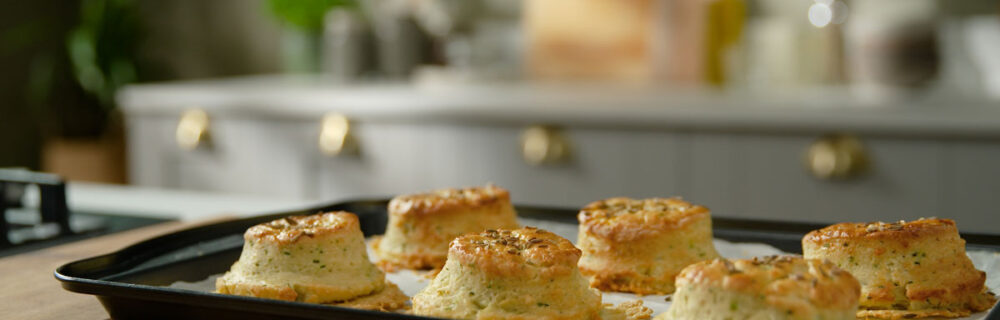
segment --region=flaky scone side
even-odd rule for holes
[[[454,240],[450,246],[448,259],[443,269],[433,280],[429,286],[413,297],[413,313],[421,315],[461,319],[602,319],[602,315],[608,314],[613,319],[643,319],[643,315],[648,316],[648,310],[640,304],[623,305],[617,309],[610,309],[601,304],[601,294],[590,287],[576,266],[580,255],[580,250],[567,240],[547,231],[529,227],[512,230],[489,230],[483,233],[464,235]]]
[[[935,218],[891,223],[876,222],[866,223],[841,223],[808,233],[802,240],[804,255],[808,258],[828,259],[857,277],[863,285],[858,316],[891,319],[933,317],[960,317],[989,309],[997,299],[985,287],[986,274],[976,269],[965,252],[965,242],[960,236],[953,220]]]
[[[719,257],[712,242],[711,220],[708,208],[691,204],[678,198],[654,198],[637,200],[626,198],[612,198],[591,203],[581,210],[578,217],[580,223],[578,241],[583,254],[579,266],[584,275],[590,277],[592,286],[603,291],[629,292],[640,294],[667,294],[674,291],[674,278],[683,268],[692,263]]]
[[[385,280],[385,275],[370,262],[357,216],[352,213],[340,211],[306,216],[293,216],[250,227],[244,234],[244,246],[239,259],[225,274],[216,281],[216,288],[218,293],[313,303],[343,303],[364,297],[378,296],[378,308],[389,308],[405,304],[406,296],[392,294],[391,288],[397,288]]]

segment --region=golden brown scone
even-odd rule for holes
[[[219,293],[314,303],[342,303],[361,297],[376,295],[384,291],[387,285],[384,274],[369,261],[358,219],[355,214],[341,211],[305,216],[293,216],[254,226],[245,232],[243,250],[239,259],[226,274],[217,280],[216,287]],[[379,305],[385,308],[405,304],[406,297],[402,295],[392,295],[390,290],[383,298],[393,298],[393,302],[382,301]],[[390,284],[389,289],[396,287]]]
[[[373,243],[374,250],[379,259],[379,266],[390,272],[399,268],[408,269],[433,269],[442,267],[447,257],[449,242],[458,236],[468,233],[477,233],[488,229],[517,228],[516,215],[507,190],[491,185],[461,189],[445,189],[433,191],[428,193],[399,196],[391,200],[388,207],[389,219],[385,234]]]
[[[853,320],[857,311],[860,286],[856,279],[830,262],[793,256],[771,256],[762,258],[735,260],[718,259],[696,263],[685,268],[677,278],[677,290],[672,299],[672,303],[668,311],[655,319],[691,320],[756,319],[796,319]]]
[[[711,220],[709,210],[702,206],[693,205],[678,198],[655,198],[639,200],[620,197],[593,202],[582,209],[578,216],[580,224],[578,242],[583,254],[579,266],[583,274],[591,278],[590,285],[603,291],[630,292],[640,294],[667,294],[674,291],[674,278],[683,268],[692,263],[719,257],[712,241]]]
[[[413,313],[419,315],[464,319],[601,319],[603,308],[600,293],[590,288],[576,266],[581,252],[567,240],[547,231],[528,227],[514,230],[490,230],[481,233],[464,235],[452,241],[445,266],[426,288],[413,297]],[[622,307],[628,309],[643,308],[639,305]],[[633,314],[642,315],[641,311],[632,310]]]
[[[921,219],[916,221],[891,223],[874,222],[870,223],[841,223],[811,232],[802,239],[805,257],[827,259],[853,274],[862,283],[859,317],[872,317],[892,319],[930,317],[958,317],[989,309],[997,299],[984,286],[986,275],[975,268],[965,252],[965,241],[961,239],[953,221],[946,219]]]

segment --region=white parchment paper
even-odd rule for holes
[[[734,243],[715,238],[714,243],[718,252],[725,258],[739,259],[780,254],[785,253],[769,245],[757,243]],[[986,285],[994,292],[1000,292],[1000,256],[997,252],[969,250],[968,254],[977,269],[986,271],[987,275]],[[427,286],[430,280],[425,276],[425,272],[404,270],[387,274],[388,279],[399,286],[406,295],[412,296]],[[664,312],[669,308],[670,302],[666,301],[667,295],[656,295],[640,296],[624,293],[603,293],[604,302],[614,304],[638,299],[643,300],[645,305],[653,310],[654,316]],[[519,220],[522,225],[536,227],[550,231],[568,239],[576,244],[577,232],[577,225],[573,224],[523,218]],[[222,275],[214,275],[202,281],[194,282],[176,282],[169,287],[205,292],[213,292],[215,279]],[[985,319],[987,312],[982,312],[962,319],[978,320]],[[369,257],[374,256],[369,245]]]

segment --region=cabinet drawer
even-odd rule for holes
[[[278,197],[299,198],[310,196],[310,191],[305,181],[311,173],[304,152],[303,140],[309,135],[298,123],[247,119],[211,119],[210,138],[195,150],[186,150],[179,147],[175,139],[178,118],[160,117],[132,117],[129,126],[130,170],[134,184],[141,185],[194,190],[256,194]]]
[[[962,217],[957,222],[960,229],[989,233],[997,233],[1000,229],[1000,206],[997,201],[1000,196],[1000,142],[994,141],[950,141],[943,147],[944,163],[942,167],[942,194],[944,205],[938,216],[947,217],[954,215]]]
[[[933,142],[861,137],[870,160],[868,170],[859,177],[845,180],[825,180],[814,177],[805,166],[804,156],[807,149],[819,137],[806,135],[698,134],[691,135],[692,179],[691,197],[700,202],[710,204],[716,213],[722,215],[774,219],[830,222],[910,219],[933,216],[943,216],[938,209],[942,208],[940,167],[942,163],[941,144]]]
[[[510,166],[501,169],[514,173],[505,177],[512,188],[517,187],[520,198],[529,203],[547,204],[578,207],[599,199],[618,196],[641,197],[660,197],[678,194],[683,185],[678,164],[684,155],[679,148],[678,135],[659,131],[642,131],[578,128],[566,129],[564,133],[571,146],[572,152],[571,160],[565,166],[533,166],[524,162],[519,153],[515,152],[504,165]]]
[[[582,127],[562,127],[561,133],[571,145],[571,159],[565,164],[535,166],[524,161],[520,139],[527,126],[507,124],[414,123],[406,122],[360,122],[351,126],[360,150],[359,155],[325,156],[318,150],[320,120],[212,119],[212,147],[188,151],[178,148],[174,138],[177,118],[155,117],[132,117],[129,124],[131,174],[134,183],[141,185],[301,198],[338,199],[393,195],[447,187],[479,185],[490,182],[510,189],[516,203],[578,207],[595,200],[616,196],[643,197],[681,196],[693,202],[710,207],[715,215],[764,219],[830,222],[912,219],[935,216],[956,219],[963,231],[996,232],[994,199],[1000,192],[1000,144],[994,141],[911,139],[875,136],[859,136],[870,161],[867,172],[853,179],[827,180],[815,178],[805,166],[805,152],[820,135],[705,132]]]
[[[337,157],[323,161],[320,185],[325,195],[359,195],[367,193],[394,194],[445,187],[477,185],[492,182],[511,190],[515,202],[548,205],[580,206],[597,199],[614,196],[662,196],[676,193],[681,185],[677,175],[678,157],[676,137],[666,133],[637,131],[618,131],[594,129],[569,129],[562,132],[571,145],[571,158],[566,164],[537,166],[524,162],[520,147],[520,137],[525,127],[509,126],[420,125],[379,123],[362,123],[355,126],[361,151],[360,157]]]

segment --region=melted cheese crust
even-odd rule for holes
[[[490,276],[512,277],[525,273],[525,269],[530,269],[532,274],[536,274],[544,276],[560,276],[577,272],[576,264],[582,252],[566,239],[547,231],[531,227],[521,229],[509,230],[490,230],[477,234],[470,234],[455,239],[451,244],[449,252],[449,259],[454,259],[461,263],[476,265],[486,274]]]
[[[358,217],[352,213],[340,211],[321,214],[301,216],[291,216],[250,227],[244,234],[245,241],[262,241],[282,245],[288,245],[297,242],[304,237],[309,238],[321,237],[330,234],[336,234],[348,229],[360,229]]]
[[[679,198],[664,198],[634,199],[623,197],[617,197],[590,203],[581,210],[578,216],[581,228],[586,228],[589,234],[618,242],[632,241],[645,237],[654,236],[666,230],[679,229],[709,215],[709,210],[702,206],[694,205]]]
[[[398,196],[392,199],[389,204],[389,212],[393,215],[419,215],[434,214],[458,209],[460,210],[478,207],[500,202],[510,202],[510,196],[508,190],[492,185],[475,187],[441,189],[424,193]]]

